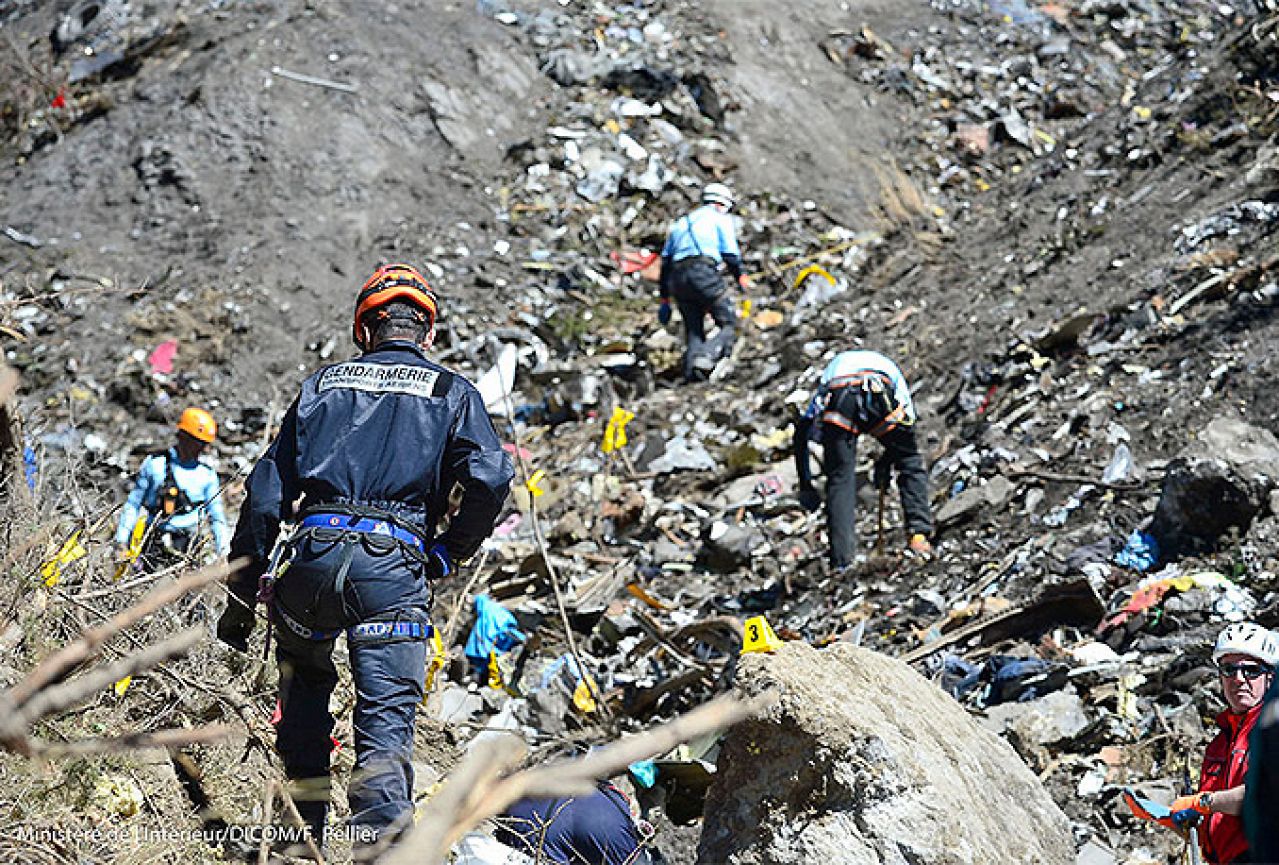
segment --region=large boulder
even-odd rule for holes
[[[738,725],[726,735],[718,761],[718,771],[705,805],[705,823],[697,861],[706,865],[1003,865],[1074,865],[1075,850],[1067,819],[1009,745],[974,722],[961,706],[903,662],[843,643],[820,651],[802,643],[788,643],[774,655],[744,655],[739,666],[738,685],[751,695],[774,687],[781,697],[765,717]]]
[[[1195,441],[1168,465],[1150,532],[1158,540],[1163,556],[1176,556],[1212,548],[1220,538],[1233,528],[1245,533],[1255,518],[1269,508],[1269,495],[1279,483],[1279,440],[1270,432],[1235,419],[1222,417],[1213,420]]]

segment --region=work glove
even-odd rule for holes
[[[248,639],[257,623],[253,606],[247,605],[232,594],[228,601],[228,606],[217,622],[216,633],[218,640],[238,651],[248,653]]]
[[[798,499],[802,507],[811,512],[817,511],[820,507],[822,502],[822,498],[819,492],[813,486],[805,486],[800,488],[798,495]]]
[[[1198,799],[1198,795],[1191,797],[1182,797],[1174,802],[1167,810],[1155,803],[1145,803],[1137,798],[1129,791],[1124,791],[1123,798],[1125,803],[1136,817],[1179,832],[1184,835],[1201,817],[1201,812],[1194,808],[1177,809],[1178,804],[1189,798]],[[1153,813],[1148,808],[1155,809]]]
[[[1197,793],[1178,797],[1174,800],[1169,807],[1170,811],[1175,815],[1179,812],[1186,811],[1193,811],[1198,814],[1205,815],[1211,813],[1207,805],[1202,802],[1202,794]]]
[[[455,570],[445,546],[441,543],[437,543],[428,551],[426,565],[426,575],[428,579],[435,580],[450,576]]]
[[[660,324],[664,326],[669,324],[672,318],[672,309],[669,299],[662,299],[659,305],[658,312],[658,319]]]

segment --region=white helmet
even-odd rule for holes
[[[727,208],[731,208],[734,204],[734,199],[732,191],[725,185],[720,183],[710,183],[705,186],[702,192],[701,202],[711,204],[718,203],[723,205]]]
[[[1272,667],[1279,663],[1279,639],[1272,631],[1252,623],[1239,623],[1229,625],[1218,636],[1212,657],[1214,662],[1219,662],[1226,654],[1241,654],[1255,658],[1264,664]]]

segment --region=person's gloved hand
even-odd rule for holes
[[[446,549],[442,543],[437,543],[431,547],[427,555],[426,570],[426,577],[432,580],[444,578],[451,575],[455,569]]]
[[[1174,800],[1169,807],[1170,811],[1174,814],[1183,811],[1193,811],[1199,814],[1206,815],[1211,812],[1207,804],[1202,801],[1203,794],[1196,793],[1179,797]]]
[[[662,326],[668,325],[672,318],[672,308],[669,299],[662,299],[659,305],[657,318]]]
[[[240,652],[248,652],[248,639],[256,624],[254,609],[233,595],[228,600],[228,606],[217,622],[216,633],[218,640]]]
[[[798,499],[801,505],[808,511],[813,512],[819,509],[822,502],[822,498],[819,492],[813,486],[805,486],[800,488],[798,495]]]

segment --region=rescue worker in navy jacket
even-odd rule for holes
[[[232,578],[229,606],[217,625],[220,640],[245,651],[257,600],[266,601],[277,638],[281,709],[276,744],[308,824],[321,842],[329,803],[330,737],[334,722],[327,706],[338,678],[331,654],[336,637],[345,630],[356,694],[354,725],[356,764],[349,791],[353,848],[360,850],[411,821],[412,757],[415,710],[421,699],[430,635],[431,581],[449,575],[487,539],[508,495],[513,470],[475,386],[425,357],[434,339],[438,303],[434,291],[415,268],[395,263],[378,269],[362,288],[356,303],[352,339],[364,353],[358,359],[329,366],[309,377],[284,418],[279,434],[252,471],[230,554],[255,563]],[[462,489],[461,502],[442,535],[434,534],[456,485]],[[276,550],[282,523],[293,523],[293,534]]]
[[[720,272],[721,264],[744,288],[745,282],[733,220],[728,214],[734,203],[731,190],[723,184],[712,183],[703,188],[702,206],[671,224],[661,255],[659,322],[664,325],[670,321],[672,296],[679,306],[686,333],[686,350],[683,362],[683,375],[688,382],[706,381],[718,361],[730,352],[734,341],[737,316],[728,288]],[[708,314],[720,331],[708,341],[705,330],[705,319]]]

